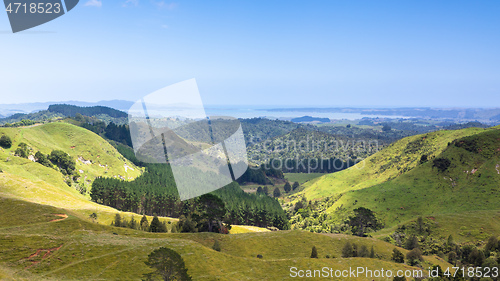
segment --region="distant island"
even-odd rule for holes
[[[291,119],[291,121],[296,123],[305,122],[315,122],[326,123],[330,122],[330,119],[328,118],[324,118],[308,116],[302,116],[304,117],[300,117]]]

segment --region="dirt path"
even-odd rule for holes
[[[52,253],[60,249],[64,245],[60,245],[59,247],[47,249],[37,249],[35,253],[31,254],[29,257],[22,259],[25,260],[29,260],[31,263],[32,264],[28,266],[24,269],[28,269],[39,263],[40,263],[40,261],[45,259],[49,257]],[[32,260],[40,256],[42,252],[46,252],[45,253],[41,258],[41,260]]]
[[[55,214],[53,215],[61,217],[61,219],[54,219],[49,222],[55,222],[64,220],[69,217],[68,216],[67,214]]]

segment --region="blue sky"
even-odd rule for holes
[[[25,32],[12,35],[6,13],[0,12],[0,50],[3,58],[0,67],[0,103],[77,100],[90,101],[121,99],[134,101],[155,90],[186,79],[196,78],[205,104],[303,106],[354,106],[373,107],[422,106],[445,107],[500,107],[500,1],[180,1],[176,2],[147,0],[115,1],[81,0],[77,7],[62,17]]]

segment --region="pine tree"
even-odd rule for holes
[[[114,222],[112,224],[116,227],[120,227],[122,226],[121,217],[119,213],[118,212],[115,216]]]
[[[149,227],[148,219],[147,219],[146,215],[143,215],[142,219],[141,217],[140,226],[141,230],[146,231],[148,231]]]
[[[300,186],[298,182],[294,182],[292,188],[294,190],[295,190]]]
[[[369,258],[370,257],[371,258],[375,258],[375,253],[373,245],[372,246],[370,252]]]
[[[156,215],[155,215],[152,220],[149,228],[149,232],[161,232],[161,227],[162,229],[161,223]]]
[[[311,258],[318,258],[318,254],[317,250],[315,246],[312,247]]]
[[[135,220],[133,214],[129,223],[129,228],[133,229],[137,229],[137,221]]]

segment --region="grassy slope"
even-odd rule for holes
[[[447,146],[448,142],[458,138],[479,133],[484,131],[484,129],[471,128],[469,129],[454,131],[439,131],[422,135],[408,137],[394,143],[385,149],[369,157],[355,166],[343,171],[326,175],[316,180],[310,181],[302,193],[309,200],[319,199],[336,194],[342,193],[353,190],[361,189],[375,185],[396,177],[409,170],[417,166],[419,160],[422,154],[426,154],[430,157],[440,154]]]
[[[387,261],[392,245],[373,239],[335,235],[331,236],[300,231],[253,233],[234,235],[224,235],[209,233],[187,234],[155,234],[101,225],[83,220],[66,210],[10,199],[0,199],[0,273],[1,279],[30,280],[136,280],[150,270],[144,265],[147,255],[153,250],[162,246],[172,247],[182,255],[194,280],[289,280],[289,269],[292,265],[302,269],[317,269],[326,266],[336,269],[347,269],[351,266],[366,266],[372,269],[406,269],[411,267],[401,264],[397,264]],[[328,253],[339,256],[341,248],[347,240],[354,241],[360,245],[365,244],[374,246],[381,259],[356,258],[309,259],[311,245],[318,247],[320,258]],[[54,214],[67,212],[70,216],[62,221],[50,222]],[[426,257],[426,266],[431,264],[450,265],[435,257]],[[221,240],[222,249],[220,253],[210,249],[215,239]],[[38,256],[28,258],[40,249],[42,250]],[[257,253],[263,254],[263,259],[256,258]],[[47,249],[52,249],[51,253],[47,255]],[[12,215],[16,217],[13,224]],[[34,212],[38,216],[30,216]],[[354,280],[366,280],[361,278]]]
[[[439,227],[438,231],[443,238],[451,234],[459,241],[485,240],[493,234],[500,232],[499,214],[500,206],[499,194],[500,176],[496,168],[500,161],[499,153],[494,151],[500,148],[500,132],[496,128],[487,130],[481,129],[469,129],[457,131],[445,131],[407,138],[368,159],[364,169],[351,168],[350,170],[322,177],[305,189],[304,193],[308,198],[337,194],[344,194],[327,212],[333,212],[340,207],[350,210],[359,207],[365,207],[373,210],[382,218],[389,230],[394,230],[395,226],[421,215],[433,217]],[[448,147],[448,142],[470,135],[481,142],[484,150],[479,153],[474,153],[452,145]],[[446,172],[440,172],[432,166],[432,160],[419,165],[420,153],[451,159],[452,164]],[[403,153],[411,146],[411,142],[420,143],[418,154]],[[379,235],[389,233],[385,229]],[[475,173],[471,174],[472,169],[478,169]],[[490,154],[486,155],[488,149]]]
[[[64,181],[64,177],[60,172],[23,158],[15,157],[13,153],[21,141],[33,148],[32,155],[37,151],[47,154],[56,149],[63,150],[76,160],[76,169],[83,172],[79,182],[86,185],[87,189],[90,189],[92,180],[99,176],[121,176],[127,179],[132,179],[140,175],[141,169],[122,157],[117,150],[99,136],[85,129],[65,123],[59,122],[24,128],[0,128],[0,134],[7,134],[13,141],[12,149],[0,149],[0,169],[4,171],[0,175],[0,196],[20,199],[41,204],[50,205],[76,211],[79,216],[86,217],[93,212],[97,212],[99,223],[109,224],[117,210],[90,202],[88,197],[82,195],[72,187],[68,186]],[[77,159],[80,157],[85,160],[90,160],[93,164],[85,164]],[[129,167],[126,172],[125,166]]]

